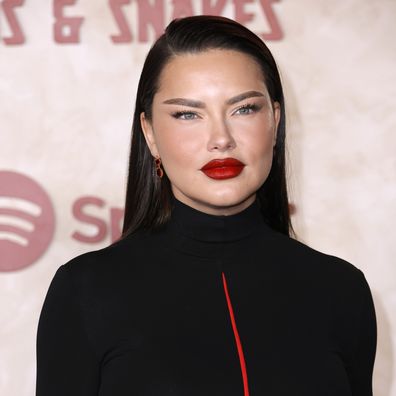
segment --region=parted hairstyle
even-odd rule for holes
[[[279,74],[275,61],[270,51],[261,39],[243,25],[225,17],[201,15],[173,20],[151,48],[144,63],[138,86],[132,129],[132,136],[122,238],[140,230],[153,230],[162,226],[170,219],[172,199],[173,195],[170,182],[166,174],[160,179],[156,174],[154,161],[143,134],[140,121],[140,115],[143,111],[147,120],[151,121],[153,98],[158,89],[161,73],[166,65],[176,56],[191,53],[198,53],[213,49],[235,50],[248,55],[259,64],[272,102],[279,102],[281,111],[271,170],[266,180],[257,192],[257,197],[264,220],[271,228],[286,235],[293,234],[290,218],[285,170],[285,112],[283,91]]]

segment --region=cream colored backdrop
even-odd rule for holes
[[[109,244],[119,231],[124,195],[132,113],[137,81],[145,55],[161,22],[168,23],[174,14],[203,13],[203,6],[220,6],[223,1],[149,1],[141,0],[121,1],[7,0],[0,3],[0,394],[6,396],[27,396],[35,394],[35,339],[38,317],[50,280],[58,267],[77,254]],[[292,200],[297,209],[293,219],[300,239],[316,249],[344,258],[363,270],[371,286],[377,310],[379,336],[374,385],[376,396],[396,396],[396,277],[394,227],[396,216],[396,101],[396,0],[225,0],[221,14],[239,20],[257,33],[264,34],[281,70],[287,101]],[[27,224],[31,218],[20,213],[38,208],[45,215],[35,224],[41,233],[24,242],[20,237],[38,231]],[[146,26],[143,19],[155,16],[155,22]],[[157,14],[149,12],[149,5],[155,5]],[[48,198],[40,200],[38,190]]]

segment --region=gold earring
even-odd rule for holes
[[[164,173],[162,168],[161,167],[161,161],[160,157],[158,157],[154,159],[156,169],[156,173],[159,178],[161,179],[163,177],[163,173]]]

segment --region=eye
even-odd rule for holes
[[[177,119],[186,120],[192,120],[198,118],[198,116],[196,113],[189,111],[178,111],[174,113],[172,113],[172,116]]]
[[[254,113],[259,110],[259,107],[255,104],[247,104],[240,107],[236,110],[234,114],[245,115],[251,114]]]

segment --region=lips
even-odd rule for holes
[[[233,178],[239,175],[242,171],[245,165],[237,159],[231,158],[226,158],[224,159],[215,159],[209,162],[203,166],[200,170],[207,176],[213,179],[221,180],[226,179]]]

